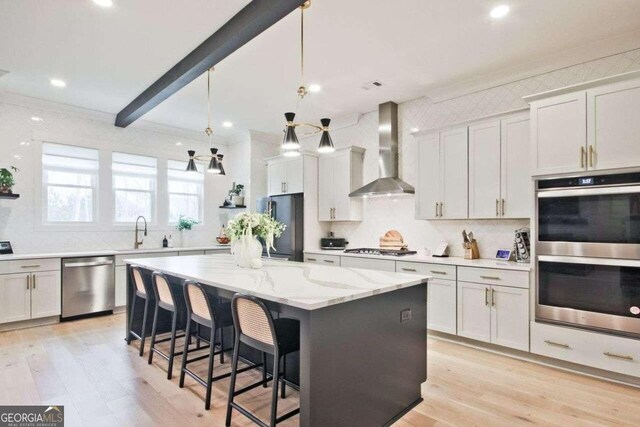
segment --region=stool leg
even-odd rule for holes
[[[224,328],[220,328],[220,364],[224,364]]]
[[[262,360],[263,370],[262,368],[263,374],[262,373],[263,382],[263,388],[267,388],[268,383],[267,380],[267,365],[266,352],[262,352]]]
[[[179,383],[179,387],[182,388],[184,385],[185,374],[186,362],[187,360],[189,343],[186,338],[190,335],[191,320],[188,316],[187,320],[185,332],[186,333],[182,359]]]
[[[131,304],[131,310],[129,322],[129,332],[131,331],[132,329],[134,316],[135,310],[136,295],[134,293]],[[131,341],[131,336],[130,332],[127,337],[127,345],[130,345]]]
[[[210,409],[211,401],[212,385],[212,381],[215,356],[214,354],[215,352],[216,328],[214,323],[211,329],[209,358],[209,362],[207,374],[207,381],[205,403],[205,409],[208,410]]]
[[[282,363],[283,367],[282,371],[281,388],[281,398],[286,398],[286,393],[285,389],[286,385],[285,383],[286,367],[286,356],[285,354],[282,358]]]
[[[196,348],[198,348],[199,349],[201,344],[200,335],[200,326],[197,322],[196,327]]]
[[[141,334],[141,340],[139,356],[140,354],[141,358],[144,354],[144,347],[146,336],[146,327],[148,311],[149,301],[149,297],[145,298],[144,315]]]
[[[277,411],[278,391],[279,367],[279,355],[277,349],[274,355],[273,378],[273,384],[272,399],[271,412],[270,427],[275,427],[276,425]]]
[[[158,313],[160,308],[158,304],[156,303],[154,311],[154,316],[153,320],[151,337],[149,353],[148,364],[152,364],[153,357],[154,353],[153,348],[154,350],[156,335],[157,323]]]
[[[232,404],[234,400],[235,389],[237,370],[238,361],[239,345],[240,343],[234,332],[234,349],[232,359],[231,374],[230,383],[230,387],[228,395],[228,401],[226,419],[225,426],[228,427],[231,425],[232,411]]]
[[[171,380],[172,375],[175,353],[175,345],[177,326],[177,313],[174,311],[172,314],[172,330],[171,335],[170,346],[169,361],[167,379]],[[185,346],[186,344],[186,336],[185,338]]]

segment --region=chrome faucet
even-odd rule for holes
[[[139,227],[138,228],[139,221],[141,218],[144,222],[144,236],[147,236],[147,221],[145,217],[143,216],[139,216],[136,220],[135,232],[135,236],[134,249],[138,249],[143,243],[143,239],[139,241],[138,239]]]

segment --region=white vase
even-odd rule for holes
[[[262,268],[262,263],[261,257],[262,255],[262,245],[255,236],[245,235],[232,243],[231,251],[234,256],[237,265],[243,268]]]
[[[244,204],[244,196],[234,195],[232,196],[231,197],[231,203],[236,206],[243,206]]]
[[[188,247],[192,246],[191,243],[191,231],[189,230],[181,230],[181,247],[185,248]]]

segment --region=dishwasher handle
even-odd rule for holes
[[[98,262],[82,262],[66,263],[64,264],[64,268],[88,267],[113,265],[113,261],[102,261]]]

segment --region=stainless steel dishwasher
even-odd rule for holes
[[[96,313],[112,311],[115,305],[115,287],[114,256],[101,256],[99,257],[64,258],[62,264],[62,319]]]

